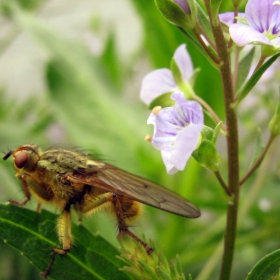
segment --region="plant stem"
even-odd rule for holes
[[[209,0],[205,0],[205,4],[208,11],[214,37],[216,43],[218,56],[221,63],[220,72],[223,89],[224,98],[226,115],[227,130],[227,143],[228,165],[228,186],[232,196],[227,208],[227,218],[224,243],[224,249],[220,274],[220,280],[230,279],[232,265],[235,245],[237,222],[237,217],[239,197],[239,168],[238,145],[238,137],[237,116],[235,111],[230,106],[233,101],[234,103],[234,96],[230,62],[227,46],[225,41],[220,23],[216,24],[214,22],[220,22],[216,19],[213,19]]]

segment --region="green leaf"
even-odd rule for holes
[[[252,269],[248,274],[246,280],[269,280],[273,275],[277,273],[277,272],[280,267],[280,249],[278,249],[262,258]]]
[[[203,30],[212,41],[214,38],[212,31],[212,30],[208,15],[205,13],[205,9],[200,5],[202,4],[197,2],[197,16],[199,23],[201,26]]]
[[[50,256],[53,248],[59,246],[55,228],[56,228],[57,215],[44,210],[40,213],[32,211],[28,209],[8,204],[9,205],[0,204],[0,237],[6,243],[20,251],[30,262],[44,272],[50,260]],[[72,230],[74,238],[74,246],[72,246],[71,251],[67,256],[57,256],[51,269],[50,276],[54,279],[121,279],[130,279],[127,275],[118,268],[122,266],[122,262],[115,257],[119,252],[99,235],[92,235],[87,229],[82,226],[73,225]]]
[[[123,72],[122,65],[119,59],[116,48],[116,43],[115,36],[113,32],[110,32],[108,38],[106,42],[105,48],[100,59],[101,62],[103,67],[106,72],[106,73],[110,78],[114,83],[114,86],[117,86],[118,89],[120,89],[122,85],[122,79]]]
[[[237,97],[237,101],[231,106],[235,109],[238,105],[247,95],[252,89],[262,76],[267,69],[275,62],[280,55],[280,53],[278,53],[263,64],[252,76],[247,82],[242,89],[238,92]]]
[[[252,48],[248,54],[240,61],[238,69],[238,73],[237,86],[236,88],[238,89],[241,87],[245,80],[248,75],[249,71],[250,70],[253,59],[255,52],[255,48]]]
[[[254,153],[250,164],[249,166],[252,166],[259,157],[261,154],[264,148],[264,145],[262,141],[262,137],[260,136],[262,136],[261,131],[262,130],[258,129],[257,134],[256,141],[254,149]]]
[[[280,134],[280,92],[279,95],[278,102],[276,106],[275,112],[270,122],[269,123],[269,130],[270,130],[272,135],[276,136]]]
[[[221,3],[222,3],[222,0],[212,0],[210,1],[211,5],[211,9],[212,15],[214,19],[218,19],[218,15]],[[217,25],[219,21],[217,20],[215,20],[215,22]]]

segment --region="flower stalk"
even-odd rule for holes
[[[227,211],[227,220],[224,243],[224,249],[221,269],[220,272],[220,280],[226,279],[230,279],[233,258],[235,245],[237,222],[237,217],[239,198],[239,173],[238,140],[238,135],[237,116],[235,110],[230,107],[231,103],[234,102],[234,94],[230,62],[226,42],[220,24],[216,25],[214,24],[218,19],[213,20],[209,1],[205,1],[205,2],[209,15],[213,33],[217,48],[218,55],[221,62],[220,73],[222,84],[225,104],[227,131],[227,143],[228,165],[228,185],[229,191],[232,195],[231,199],[228,204]]]

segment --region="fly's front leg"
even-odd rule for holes
[[[152,253],[154,250],[154,249],[150,247],[143,241],[130,231],[127,226],[125,222],[124,214],[122,209],[122,205],[119,196],[116,194],[112,194],[112,202],[114,206],[118,222],[118,224],[119,232],[118,237],[122,235],[123,234],[127,234],[139,243],[144,247],[148,255]]]
[[[31,194],[28,188],[27,177],[27,175],[23,174],[22,176],[21,174],[20,180],[21,178],[22,186],[23,190],[26,197],[24,201],[20,202],[13,200],[9,200],[10,203],[18,206],[23,206],[30,200],[31,196]]]
[[[62,243],[62,248],[54,248],[53,250],[51,259],[47,267],[44,272],[40,273],[42,277],[47,278],[48,275],[54,262],[55,258],[57,254],[62,255],[66,255],[70,250],[72,241],[71,226],[71,218],[70,205],[67,204],[57,222],[57,225],[58,235],[61,245]]]
[[[71,206],[67,205],[66,206],[58,220],[57,223],[58,236],[61,244],[62,244],[62,249],[56,248],[54,248],[54,251],[59,254],[64,255],[62,254],[67,254],[70,250],[72,241],[71,226],[71,216],[70,207]]]

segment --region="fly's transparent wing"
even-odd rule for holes
[[[198,208],[186,199],[167,189],[155,183],[141,177],[132,174],[107,164],[106,164],[94,174],[76,174],[70,175],[74,181],[94,186],[120,195],[128,196],[137,201],[180,216],[191,218],[196,218],[200,216],[200,212]]]

